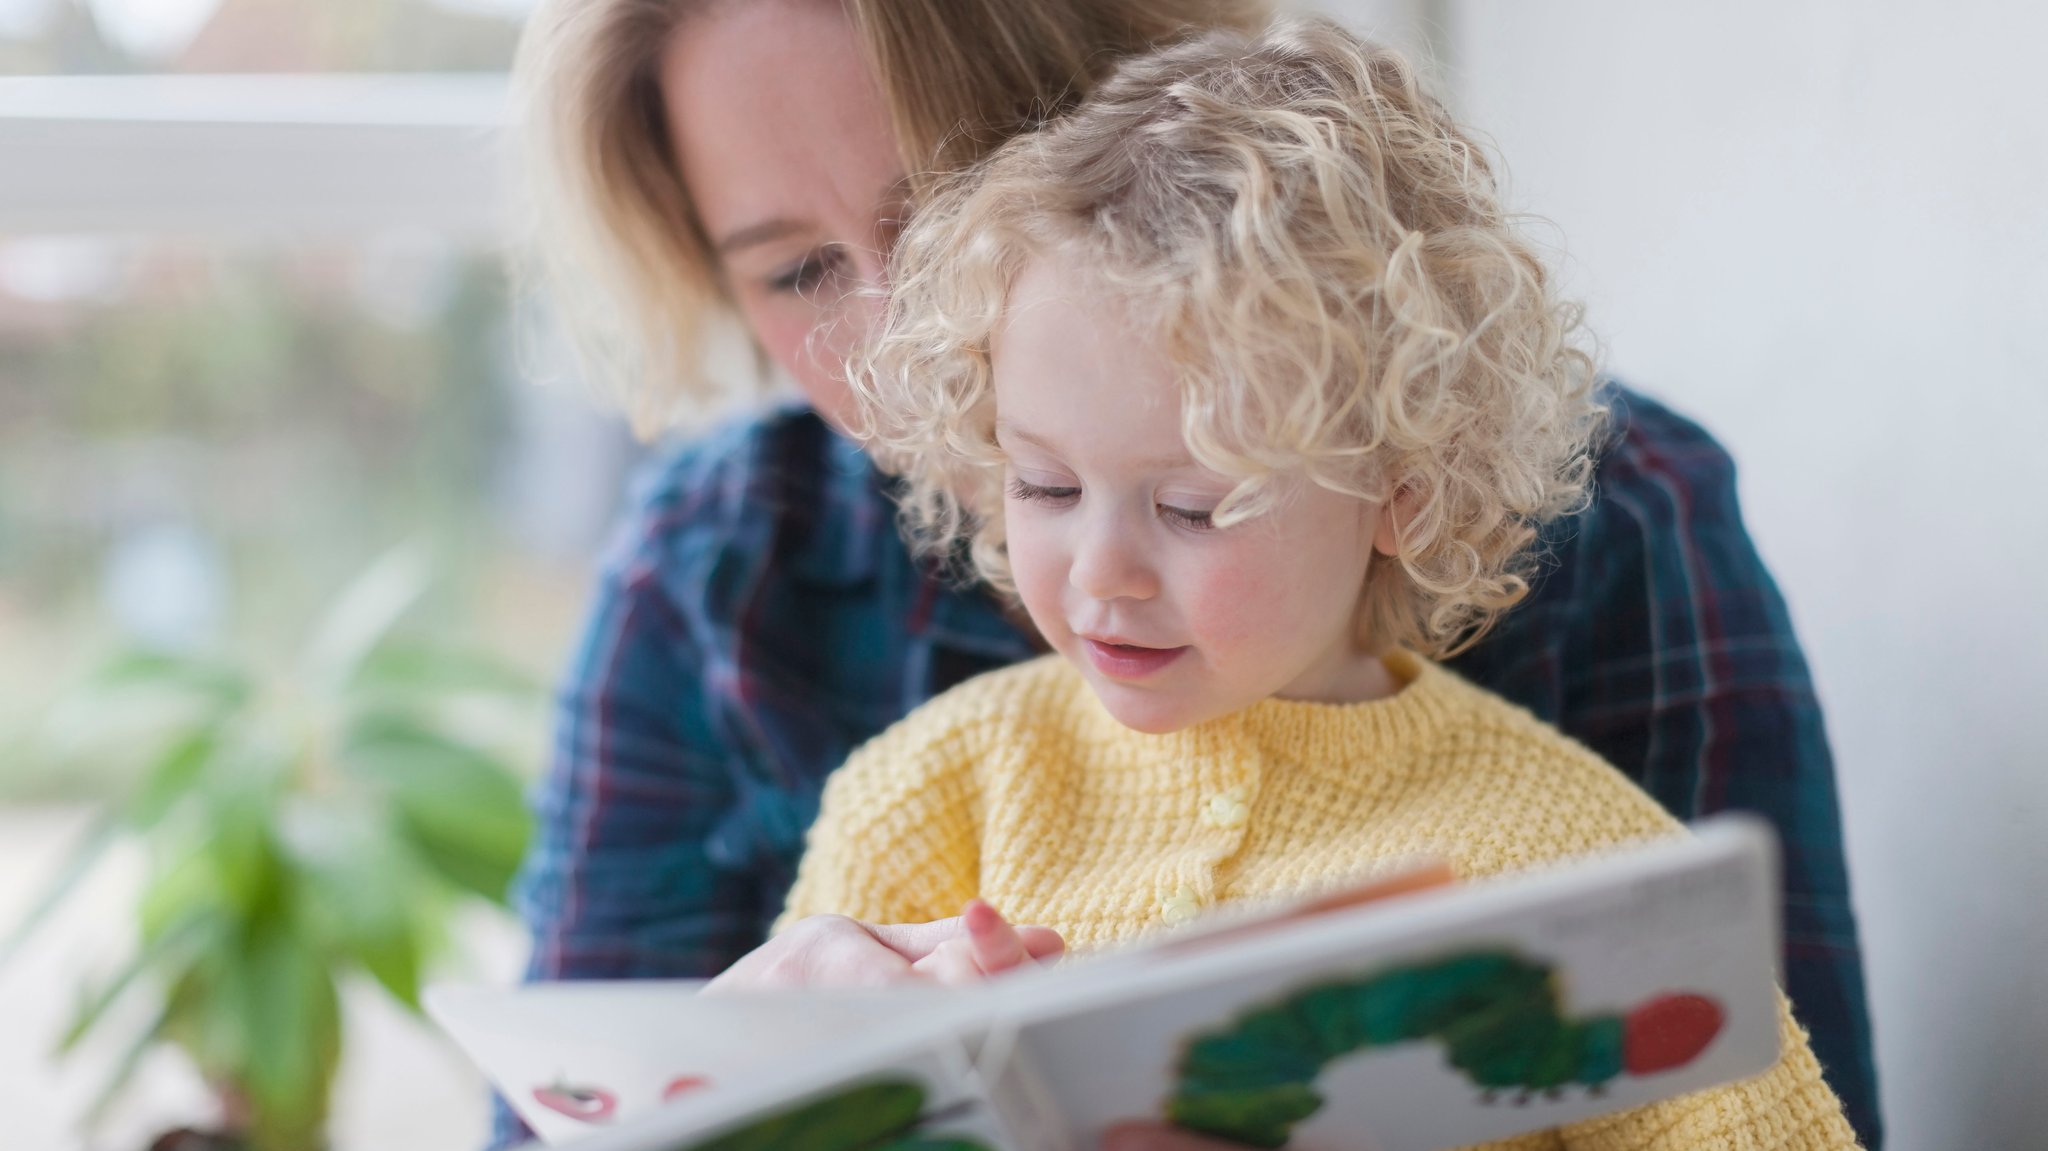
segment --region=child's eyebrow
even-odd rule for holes
[[[1057,456],[1063,454],[1054,444],[999,417],[995,425],[995,432],[999,439],[1009,439],[1019,441]],[[1166,470],[1196,467],[1198,463],[1184,451],[1176,455],[1151,457],[1131,462],[1139,470]]]
[[[996,422],[994,430],[998,440],[1012,440],[1036,447],[1055,455],[1059,454],[1058,449],[1047,440],[1017,426],[1013,423],[999,417]]]

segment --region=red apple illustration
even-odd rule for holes
[[[699,1075],[682,1075],[674,1078],[663,1088],[662,1097],[664,1102],[670,1101],[682,1095],[709,1085],[710,1081],[707,1077]]]
[[[570,1085],[559,1081],[551,1086],[535,1088],[532,1093],[536,1101],[552,1110],[579,1121],[596,1124],[608,1122],[615,1114],[617,1104],[616,1095],[601,1087]]]
[[[1682,1067],[1697,1057],[1720,1031],[1724,1022],[1723,1010],[1712,1000],[1696,994],[1668,994],[1645,1001],[1627,1014],[1624,1021],[1624,1064],[1629,1074],[1644,1075]]]

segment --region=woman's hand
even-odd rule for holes
[[[1065,943],[1057,933],[1044,927],[1014,927],[985,903],[975,899],[962,916],[919,924],[872,924],[837,915],[812,916],[802,920],[744,956],[702,989],[706,994],[808,987],[835,988],[883,986],[921,977],[954,984],[1062,954]]]

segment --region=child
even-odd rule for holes
[[[929,703],[860,750],[831,780],[782,923],[830,912],[887,925],[940,918],[971,905],[967,935],[923,961],[939,975],[994,971],[1024,960],[1027,944],[980,900],[1088,949],[1172,926],[1224,901],[1294,896],[1400,858],[1435,855],[1469,876],[1494,875],[1680,829],[1655,803],[1578,744],[1429,662],[1470,642],[1522,594],[1536,526],[1585,500],[1600,411],[1573,308],[1558,301],[1539,259],[1507,226],[1484,158],[1399,59],[1322,21],[1286,23],[1254,38],[1216,33],[1131,62],[1074,113],[1006,146],[921,211],[899,246],[888,315],[856,379],[875,456],[904,477],[907,522],[934,554],[967,552],[992,585],[1016,596],[1056,655],[976,679]],[[1855,1141],[1789,1013],[1782,1061],[1762,1078],[1550,1133],[1527,1146],[1841,1148]]]

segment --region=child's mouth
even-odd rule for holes
[[[1089,660],[1099,673],[1114,679],[1138,680],[1160,672],[1189,650],[1186,646],[1159,648],[1080,637]]]

